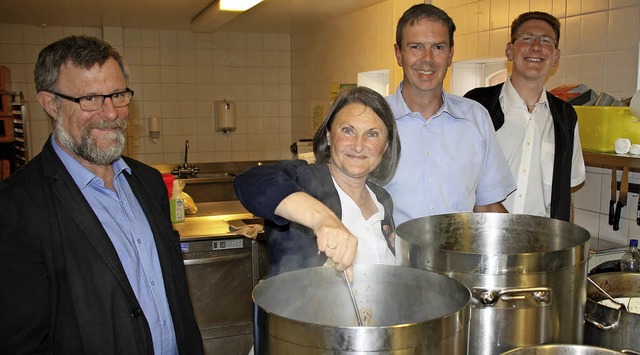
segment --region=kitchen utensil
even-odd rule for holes
[[[363,322],[361,316],[351,285],[351,283],[348,278],[346,271],[345,269],[343,272],[343,276],[349,291],[350,296],[353,306],[357,320],[358,326],[363,326]]]
[[[473,298],[469,333],[469,354],[493,355],[518,347],[549,343],[582,343],[588,251],[589,232],[581,227],[564,221],[537,216],[496,213],[456,213],[430,216],[411,220],[399,225],[395,233],[400,240],[397,250],[407,265],[448,275],[466,285],[471,290]]]
[[[587,280],[599,291],[608,298],[608,299],[619,307],[619,309],[627,311],[626,310],[626,306],[622,303],[619,302],[612,297],[603,289],[589,277],[587,277]]]
[[[610,199],[609,210],[608,221],[609,225],[613,225],[614,224],[615,208],[617,197],[617,171],[615,167],[614,167],[610,170],[612,170],[611,183],[611,188]]]
[[[621,211],[623,207],[627,205],[628,180],[629,167],[625,166],[623,169],[622,174],[620,186],[620,192],[618,198],[615,211],[614,218],[613,230],[615,231],[619,230],[619,224],[621,216]]]
[[[594,282],[610,296],[606,296],[593,284],[587,284],[586,293],[587,298],[585,310],[584,344],[599,346],[624,352],[630,353],[629,350],[640,351],[640,337],[638,337],[638,329],[640,329],[640,314],[628,310],[635,308],[633,305],[623,308],[615,308],[599,302],[612,298],[620,300],[629,298],[630,300],[640,297],[640,273],[617,272],[601,273],[589,276]]]
[[[640,89],[636,91],[636,92],[632,97],[629,105],[630,107],[630,111],[636,118],[640,119]]]
[[[308,355],[331,354],[467,354],[467,345],[471,296],[469,290],[456,280],[434,272],[398,266],[366,264],[357,264],[351,285],[358,298],[358,306],[365,324],[373,324],[374,326],[357,327],[342,275],[331,268],[321,267],[301,269],[272,276],[259,283],[253,291],[253,299],[256,306],[255,354],[303,354]]]
[[[639,227],[640,225],[640,197],[638,198],[637,207],[637,217],[636,222]]]

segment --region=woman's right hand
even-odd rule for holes
[[[351,267],[355,258],[358,244],[357,238],[349,231],[335,214],[335,213],[321,202],[308,194],[303,192],[295,192],[282,200],[275,210],[275,214],[294,222],[296,222],[312,229],[317,239],[318,250],[325,253],[336,265],[336,269],[340,271],[347,270],[348,277],[352,280],[352,271]]]
[[[317,238],[317,243],[319,251],[321,251],[334,262],[338,271],[346,270],[350,279],[352,272],[351,267],[355,258],[358,244],[357,238],[343,225],[341,221],[334,217],[336,219],[327,219],[318,227],[313,229]]]

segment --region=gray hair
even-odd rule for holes
[[[56,85],[59,75],[59,70],[61,66],[68,62],[76,66],[87,70],[92,68],[96,64],[103,65],[108,59],[112,58],[118,63],[127,83],[128,81],[128,74],[124,60],[120,54],[107,42],[94,37],[84,36],[69,36],[50,44],[40,51],[34,70],[34,75],[37,92],[44,91],[57,92]]]

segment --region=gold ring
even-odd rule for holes
[[[335,249],[338,247],[334,245],[335,246],[329,245],[326,246],[331,249]]]

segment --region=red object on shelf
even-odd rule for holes
[[[173,186],[173,181],[175,180],[175,176],[171,174],[162,174],[164,182],[166,186],[169,198],[171,197]]]
[[[587,86],[583,84],[570,84],[568,85],[563,85],[550,90],[550,93],[566,102],[572,99],[589,90]]]

